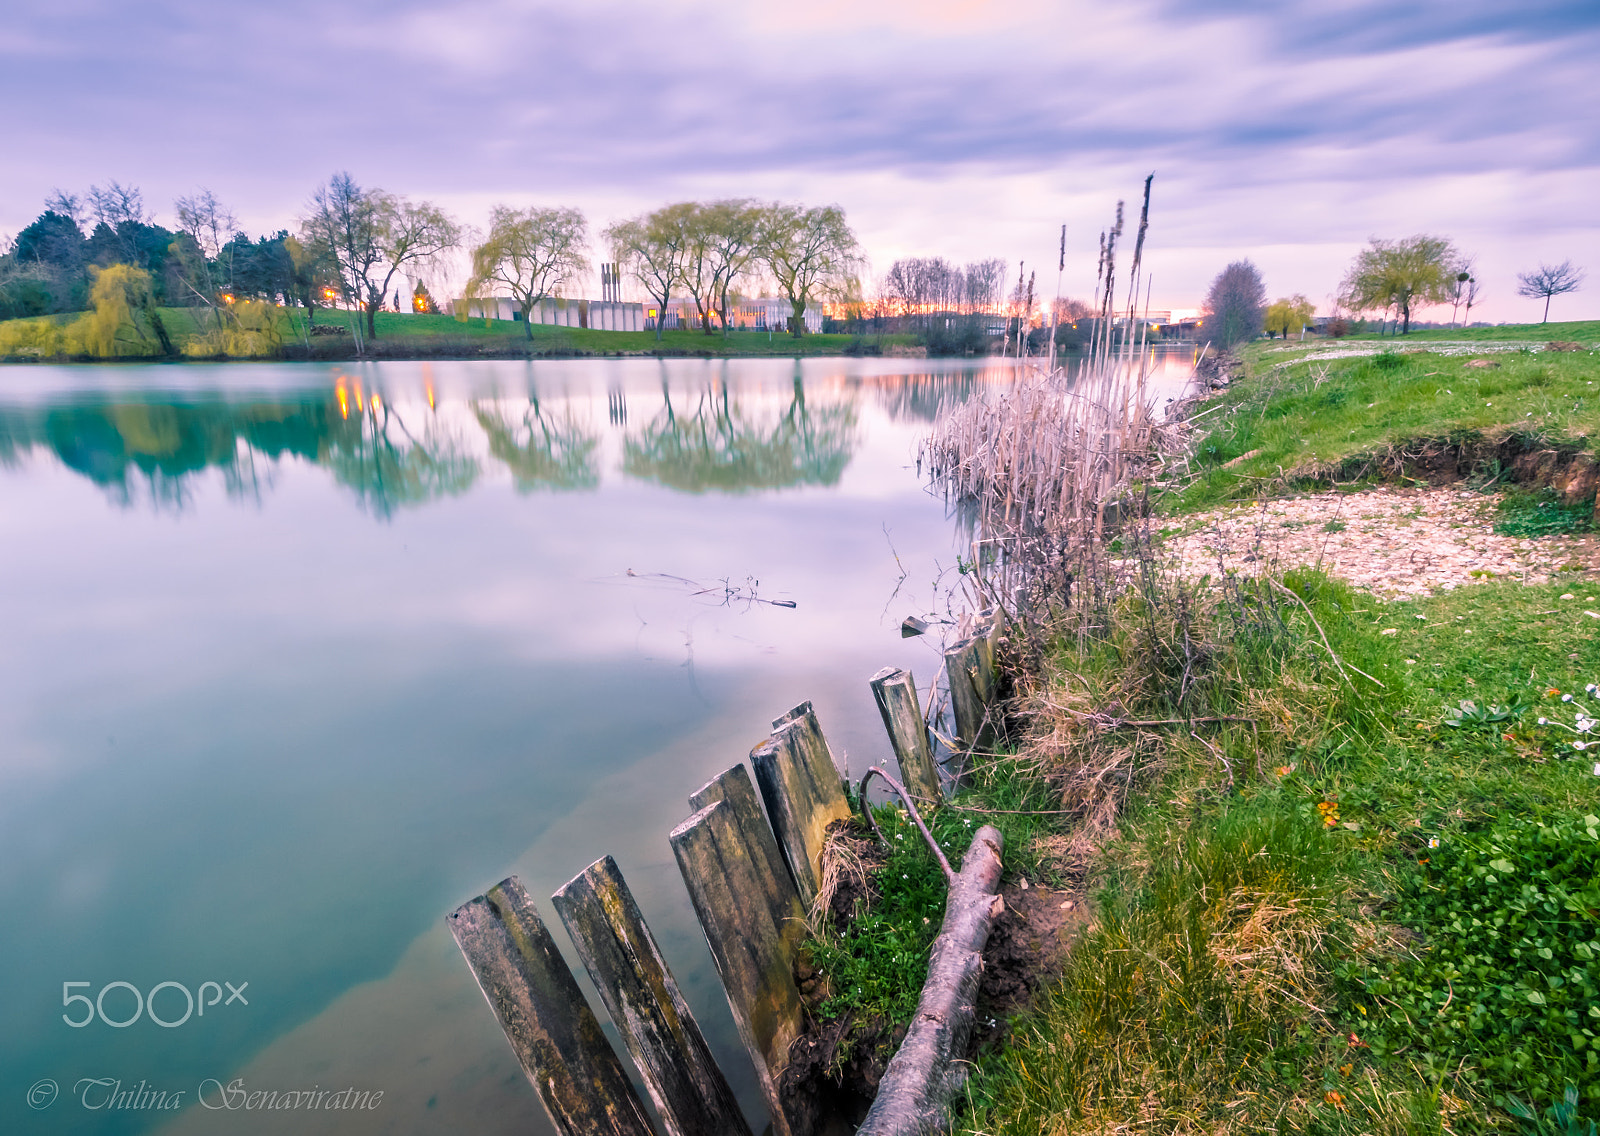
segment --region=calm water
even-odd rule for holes
[[[865,680],[885,664],[909,667],[924,686],[937,668],[936,643],[898,637],[900,618],[944,603],[959,542],[942,506],[918,482],[913,452],[940,399],[1010,380],[1005,364],[821,361],[394,364],[366,367],[0,368],[0,905],[1,1131],[53,1133],[547,1132],[546,1121],[442,922],[446,911],[514,872],[541,901],[600,854],[615,855],[752,1118],[760,1102],[666,842],[693,788],[744,756],[782,710],[811,698],[836,750],[857,771],[889,754]],[[261,1114],[196,1106],[207,1079],[252,1089],[383,1091],[369,1112]],[[139,1083],[184,1105],[157,1110]]]

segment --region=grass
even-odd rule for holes
[[[1312,573],[1287,578],[1310,612],[1291,603],[1243,624],[1226,588],[1167,624],[1164,636],[1202,638],[1208,646],[1205,709],[1252,718],[1255,729],[1227,724],[1207,740],[1166,735],[1101,862],[1100,921],[1073,950],[1064,979],[1015,1027],[1011,1046],[985,1062],[971,1084],[964,1129],[976,1133],[1098,1132],[1131,1127],[1154,1131],[1446,1132],[1506,1127],[1513,1096],[1545,1107],[1575,1083],[1584,1116],[1600,1113],[1592,987],[1600,980],[1600,893],[1596,895],[1595,784],[1588,753],[1572,750],[1572,705],[1547,691],[1578,692],[1600,676],[1593,587],[1563,601],[1561,588],[1490,584],[1411,603],[1382,603]],[[1114,700],[1132,717],[1173,714],[1174,680],[1146,647],[1148,617],[1129,599],[1092,653],[1063,647],[1046,668],[1057,699]],[[1462,702],[1522,708],[1509,720],[1464,727],[1451,723]],[[1384,683],[1340,680],[1309,618],[1312,614],[1341,659]]]
[[[1591,451],[1600,429],[1600,359],[1592,353],[1497,353],[1496,367],[1472,368],[1468,357],[1416,352],[1324,361],[1276,361],[1266,344],[1255,344],[1245,352],[1246,374],[1204,408],[1188,483],[1176,485],[1165,507],[1177,513],[1198,510],[1272,490],[1370,480],[1374,472],[1393,472],[1384,459],[1404,452],[1521,437],[1529,446],[1554,444]]]
[[[1346,337],[1345,341],[1367,341],[1380,339],[1400,345],[1415,341],[1441,340],[1463,342],[1506,340],[1528,341],[1540,345],[1552,341],[1576,341],[1591,346],[1600,338],[1600,321],[1590,320],[1471,328],[1417,329],[1404,336],[1378,335],[1375,331]]]
[[[861,345],[860,337],[842,334],[812,334],[796,339],[783,333],[736,331],[726,337],[692,330],[666,330],[658,342],[653,331],[627,332],[533,324],[530,339],[521,322],[477,319],[459,320],[452,316],[381,312],[375,314],[377,337],[372,351],[376,356],[404,357],[410,350],[431,355],[457,353],[465,355],[498,354],[581,355],[656,354],[724,357],[838,355]],[[179,342],[214,326],[205,308],[160,308],[160,314],[170,332]],[[303,340],[304,311],[291,308],[283,318],[282,337],[290,351]],[[317,326],[348,328],[364,319],[363,314],[332,309],[317,309]],[[314,348],[322,352],[353,350],[353,334],[313,338]],[[915,344],[915,336],[871,336],[871,345],[877,349]]]

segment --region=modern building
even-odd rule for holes
[[[645,329],[644,305],[636,303],[597,301],[548,297],[535,304],[530,322],[540,325],[562,326],[601,330],[640,331]],[[458,298],[454,303],[454,311],[465,313],[468,317],[520,321],[525,317],[517,301],[509,297]]]

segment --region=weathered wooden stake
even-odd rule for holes
[[[764,854],[750,842],[727,801],[717,800],[702,808],[672,832],[669,839],[720,976],[740,1036],[753,1059],[759,1083],[769,1106],[775,1136],[810,1136],[816,1125],[815,1116],[795,1115],[785,1108],[779,1089],[791,1045],[803,1030],[803,1004],[794,979],[791,949],[780,934],[768,905],[751,898],[763,894]]]
[[[446,921],[527,1076],[539,1094],[558,1133],[564,1136],[654,1136],[645,1110],[525,889],[513,876],[452,912]]]
[[[870,685],[900,768],[902,781],[913,796],[931,802],[942,800],[940,783],[912,675],[902,669],[886,668],[872,677]]]
[[[821,856],[826,840],[826,829],[831,822],[851,816],[840,774],[809,702],[804,702],[773,722],[773,736],[750,752],[756,778],[779,844],[785,855],[803,903],[809,907],[821,888]]]
[[[982,965],[982,954],[991,927],[1004,902],[995,894],[1001,874],[1002,834],[992,826],[982,826],[975,835],[947,901],[946,917],[932,948],[928,973],[918,1007],[899,1049],[890,1060],[873,1103],[856,1136],[912,1136],[949,1131],[948,1105],[965,1076],[965,1065],[960,1060],[970,1035]]]
[[[609,855],[593,863],[551,897],[612,1019],[617,1025],[669,1136],[751,1136],[736,1099],[712,1055],[614,860]]]
[[[947,681],[955,727],[956,740],[962,750],[970,751],[977,748],[987,706],[979,687],[979,643],[987,641],[977,637],[960,640],[944,652]]]
[[[725,771],[689,797],[690,808],[700,810],[717,801],[723,801],[730,811],[732,823],[738,828],[741,838],[752,851],[752,860],[761,888],[759,894],[770,909],[773,924],[792,966],[795,951],[805,936],[804,910],[792,877],[772,830],[764,816],[748,771],[742,763]]]

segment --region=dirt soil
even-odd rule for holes
[[[1232,570],[1248,575],[1303,566],[1317,566],[1362,588],[1387,598],[1409,598],[1499,578],[1514,578],[1530,584],[1565,578],[1586,583],[1600,576],[1600,538],[1593,536],[1556,536],[1522,539],[1493,534],[1492,500],[1477,492],[1443,489],[1379,489],[1353,494],[1329,493],[1248,503],[1194,517],[1184,533],[1170,537],[1163,546],[1186,579]]]
[[[1018,879],[1002,890],[1005,908],[993,925],[986,948],[976,1016],[970,1050],[975,1053],[1002,1042],[1008,1017],[1027,1007],[1034,994],[1050,986],[1060,974],[1073,942],[1093,921],[1093,909],[1080,890],[1050,888]]]

